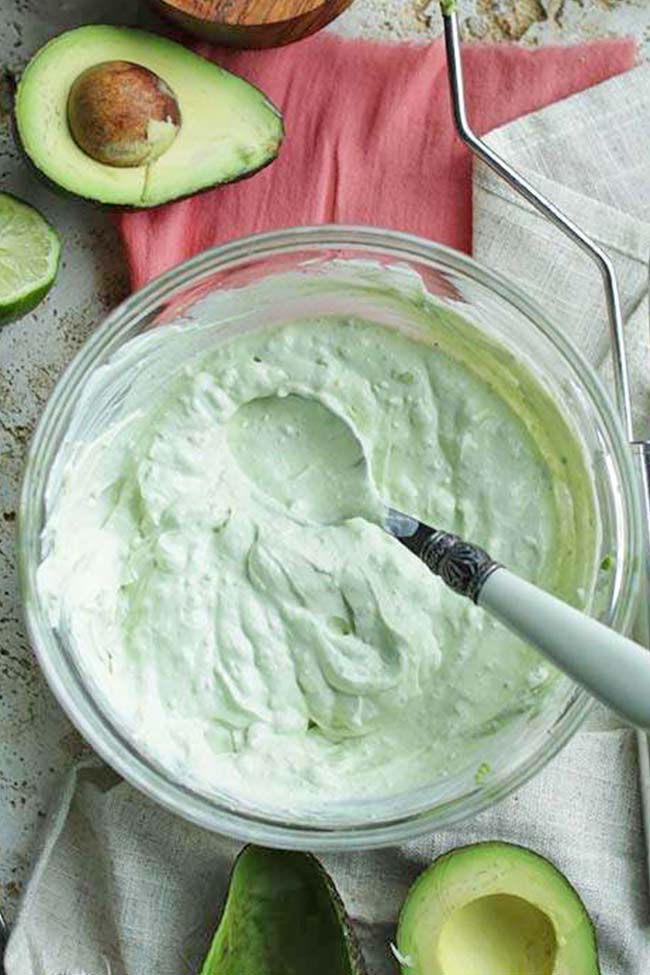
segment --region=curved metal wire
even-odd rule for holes
[[[4,955],[8,937],[8,927],[1,911],[0,914],[0,975],[5,975]]]
[[[541,194],[490,148],[473,130],[467,118],[457,16],[453,10],[446,12],[442,11],[454,118],[459,136],[475,154],[588,255],[596,265],[603,280],[613,352],[614,375],[617,403],[626,436],[630,442],[634,439],[629,378],[625,345],[625,338],[618,286],[612,262],[608,255],[550,201]]]
[[[454,119],[458,134],[474,154],[483,161],[528,202],[590,257],[600,272],[603,283],[612,347],[616,400],[625,435],[635,454],[645,518],[645,588],[647,592],[650,575],[650,440],[634,440],[629,373],[619,291],[614,268],[609,256],[557,207],[533,187],[483,141],[473,130],[467,118],[457,17],[454,8],[454,0],[441,0],[448,71]],[[637,734],[641,802],[645,833],[648,888],[650,892],[650,737],[638,729]],[[650,599],[640,615],[638,626],[640,639],[647,647],[650,642]]]

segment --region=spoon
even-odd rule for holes
[[[323,524],[336,524],[356,515],[375,522],[400,541],[453,591],[470,599],[535,648],[589,692],[634,725],[650,729],[650,654],[645,648],[508,570],[476,545],[444,530],[437,529],[387,505],[379,496],[370,478],[364,448],[349,424],[320,401],[294,394],[256,399],[242,405],[229,423],[228,444],[240,468],[255,484],[297,517]]]

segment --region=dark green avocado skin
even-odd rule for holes
[[[367,975],[362,956],[340,897],[330,877],[317,859],[310,854],[248,846],[241,851],[233,867],[227,901],[209,952],[200,975]]]

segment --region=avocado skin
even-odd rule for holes
[[[330,877],[317,859],[310,854],[248,846],[240,852],[233,866],[228,895],[221,919],[200,975],[367,975],[362,956],[340,897]]]
[[[596,931],[592,920],[578,892],[558,866],[551,860],[523,845],[495,840],[488,840],[454,848],[436,858],[432,862],[414,882],[400,911],[398,923],[398,947],[399,945],[399,933],[412,895],[422,886],[426,884],[433,871],[444,867],[445,863],[459,854],[465,854],[471,851],[479,851],[484,849],[505,847],[519,851],[525,856],[535,858],[554,873],[559,881],[564,885],[569,894],[575,898],[581,908],[583,916],[590,929],[594,951],[594,964],[593,975],[602,975],[598,953]],[[402,975],[409,975],[410,967],[401,965]]]

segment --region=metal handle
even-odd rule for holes
[[[413,536],[399,538],[401,542],[423,561],[432,572],[441,577],[447,586],[456,592],[478,602],[479,595],[486,580],[500,566],[486,551],[476,545],[465,541],[455,534],[431,528],[421,522]]]
[[[474,133],[467,120],[457,17],[454,11],[455,0],[441,0],[447,60],[454,119],[459,136],[476,156],[480,158],[536,209],[582,249],[594,262],[602,276],[612,345],[616,398],[619,412],[625,434],[634,452],[645,505],[645,559],[649,558],[650,542],[650,441],[634,441],[629,376],[618,287],[614,270],[609,257],[563,213],[534,188],[495,153]],[[650,883],[650,748],[647,734],[638,732],[638,743],[646,844],[646,864]],[[648,581],[648,564],[646,560],[646,588]]]
[[[8,939],[8,927],[2,913],[0,911],[0,975],[5,975],[4,955]]]
[[[617,401],[627,440],[633,441],[633,429],[629,377],[625,347],[625,339],[618,287],[612,263],[608,255],[550,201],[543,196],[475,134],[467,120],[457,15],[448,3],[442,3],[446,51],[454,118],[458,134],[470,149],[536,209],[582,249],[595,263],[602,277],[614,356],[614,372]]]

